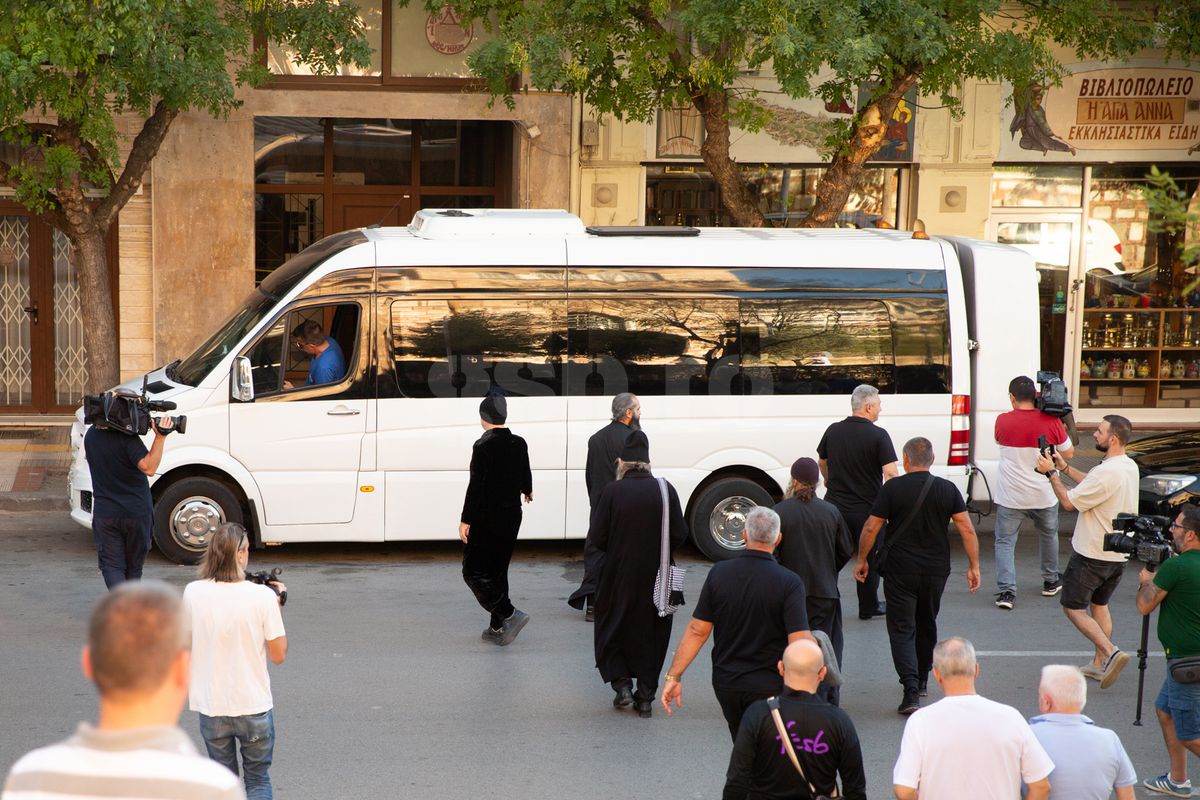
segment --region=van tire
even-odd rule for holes
[[[209,533],[222,523],[229,522],[243,523],[243,510],[238,498],[225,484],[209,477],[188,477],[171,484],[159,496],[155,504],[153,537],[156,546],[167,559],[179,564],[197,564],[207,545]]]
[[[744,526],[745,515],[755,506],[773,507],[774,500],[769,492],[756,482],[747,478],[731,477],[718,479],[703,490],[693,507],[689,522],[692,540],[698,549],[713,562],[731,558],[745,551],[740,537]]]

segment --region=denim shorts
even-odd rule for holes
[[[1200,740],[1200,683],[1182,684],[1174,680],[1168,672],[1154,706],[1171,716],[1176,736],[1182,742],[1190,742]]]
[[[1062,576],[1063,590],[1060,597],[1060,605],[1066,609],[1085,610],[1090,604],[1106,606],[1126,570],[1126,561],[1113,562],[1094,559],[1073,552]]]

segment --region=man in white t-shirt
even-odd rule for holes
[[[280,665],[286,659],[287,643],[277,593],[270,588],[244,579],[250,545],[244,528],[235,522],[221,525],[212,535],[199,569],[201,579],[186,586],[183,599],[192,623],[192,666],[190,688],[190,709],[200,714],[200,728],[209,756],[238,775],[238,750],[248,800],[272,800],[272,788],[268,772],[272,759],[275,738],[272,697],[266,659]],[[279,591],[286,590],[282,583],[274,583]]]
[[[995,437],[999,450],[999,467],[995,498],[996,515],[994,540],[997,586],[995,606],[1011,611],[1016,600],[1017,589],[1015,559],[1015,548],[1022,521],[1029,520],[1038,533],[1043,596],[1054,597],[1061,589],[1059,558],[1058,503],[1047,481],[1036,472],[1039,440],[1044,439],[1068,460],[1073,456],[1073,445],[1061,420],[1036,409],[1036,386],[1028,376],[1018,376],[1009,383],[1009,399],[1013,409],[998,416],[995,425]]]
[[[1050,485],[1064,510],[1079,512],[1071,542],[1073,552],[1063,576],[1063,590],[1059,600],[1067,617],[1095,648],[1093,661],[1081,669],[1085,676],[1100,680],[1100,687],[1106,689],[1114,683],[1131,657],[1112,643],[1112,620],[1107,605],[1124,573],[1127,554],[1103,550],[1104,535],[1112,530],[1112,521],[1121,513],[1137,513],[1139,469],[1124,452],[1132,433],[1130,421],[1121,415],[1106,415],[1093,434],[1097,449],[1105,454],[1102,462],[1086,474],[1068,465],[1058,452],[1051,460],[1045,453],[1038,457],[1038,471],[1048,475]],[[1069,491],[1062,482],[1063,475],[1078,483]]]
[[[1028,786],[1026,800],[1047,800],[1050,790],[1049,776],[1054,765],[1017,709],[980,697],[974,690],[979,670],[973,645],[966,639],[954,637],[939,642],[933,653],[933,673],[946,697],[912,714],[907,721],[893,775],[894,791],[899,800],[946,800],[1020,800],[1022,781]]]

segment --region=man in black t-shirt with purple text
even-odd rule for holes
[[[897,457],[888,432],[875,424],[881,414],[881,399],[876,387],[864,384],[855,388],[851,395],[852,415],[829,426],[818,445],[819,467],[828,489],[824,499],[838,509],[857,543],[882,483],[897,476]],[[879,578],[870,574],[865,580],[857,584],[859,618],[864,620],[883,615],[884,609],[878,598]]]
[[[936,622],[940,601],[951,567],[947,523],[953,522],[961,537],[968,560],[967,585],[972,593],[980,587],[978,540],[961,494],[954,484],[928,472],[935,459],[930,440],[917,436],[903,446],[903,465],[905,474],[886,483],[881,489],[864,526],[854,575],[861,583],[872,571],[882,574],[887,607],[886,620],[894,666],[903,687],[903,699],[897,711],[905,716],[918,710],[933,662],[933,649],[938,640]],[[867,560],[886,521],[887,529],[876,561]]]

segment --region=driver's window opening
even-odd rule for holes
[[[346,378],[348,368],[355,356],[355,345],[358,338],[359,310],[358,304],[348,303],[325,306],[313,306],[292,310],[279,319],[250,351],[255,396],[259,397],[302,390],[313,387],[340,383]]]

